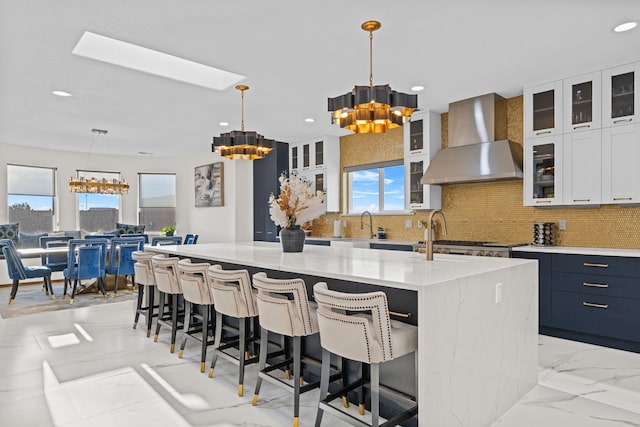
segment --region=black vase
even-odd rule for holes
[[[280,232],[280,239],[282,247],[283,252],[302,252],[303,250],[305,238],[305,233],[303,229],[301,229],[299,225],[294,225],[287,228],[283,228]]]

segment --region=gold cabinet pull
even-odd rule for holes
[[[389,311],[389,314],[393,316],[405,318],[409,318],[411,317],[411,313],[403,313],[391,311]]]
[[[593,283],[583,282],[583,286],[588,287],[604,288],[608,288],[610,286],[607,284],[601,284]]]
[[[608,308],[608,304],[600,304],[585,302],[583,302],[583,306],[590,307],[606,309]]]
[[[609,265],[607,264],[589,263],[583,263],[583,266],[588,267],[595,267],[604,268],[608,268]]]

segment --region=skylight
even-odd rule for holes
[[[223,90],[243,80],[245,76],[236,74],[143,47],[85,31],[72,53],[76,55],[120,66],[216,90]]]

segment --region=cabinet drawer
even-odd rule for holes
[[[553,271],[560,271],[591,274],[598,275],[605,275],[640,278],[640,258],[605,256],[579,255],[558,254],[554,254],[552,261],[552,267]]]
[[[637,326],[640,318],[640,301],[606,296],[597,296],[590,294],[574,293],[554,290],[552,294],[552,315],[554,327],[613,338],[640,342],[640,330]]]
[[[640,300],[640,279],[636,278],[587,274],[560,272],[553,273],[552,285],[554,290],[562,290],[600,296],[610,296],[635,299]]]

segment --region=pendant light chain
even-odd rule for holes
[[[373,34],[373,30],[371,29],[369,30],[370,36],[369,34],[370,46],[370,75],[369,77],[370,87],[373,87],[373,74],[372,55],[372,46]]]
[[[241,99],[242,99],[241,103],[242,107],[241,122],[241,131],[243,132],[245,131],[244,120],[244,91],[247,89],[240,89],[241,91]]]

